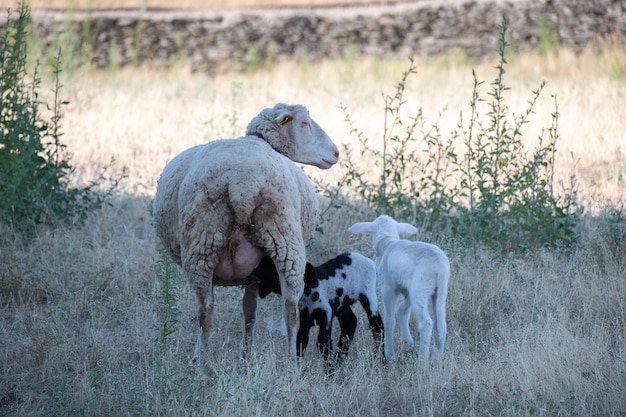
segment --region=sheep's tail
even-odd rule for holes
[[[244,227],[251,224],[252,217],[255,211],[264,201],[260,194],[254,195],[249,194],[248,191],[239,187],[230,187],[229,192],[229,200],[234,218],[235,225],[242,227]]]

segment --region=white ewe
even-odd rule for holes
[[[246,301],[257,297],[258,288],[250,274],[264,256],[270,257],[278,270],[284,303],[283,313],[288,329],[288,351],[294,367],[297,363],[296,334],[298,327],[298,301],[303,291],[306,259],[305,244],[311,237],[318,221],[319,208],[316,192],[310,181],[295,161],[327,169],[338,161],[338,149],[323,130],[312,120],[304,106],[279,104],[271,108],[265,109],[248,124],[245,137],[219,140],[191,148],[181,153],[166,165],[159,180],[153,208],[156,231],[163,244],[177,263],[182,266],[198,298],[200,331],[192,362],[199,362],[203,351],[207,351],[214,305],[213,286],[246,286],[244,300],[246,323],[253,323],[257,306]],[[252,332],[247,328],[244,355],[251,343]],[[208,356],[206,373],[213,373]]]
[[[379,269],[379,279],[384,307],[384,323],[385,331],[384,350],[386,359],[393,363],[395,356],[393,341],[396,308],[400,295],[404,298],[398,309],[398,313],[402,337],[410,346],[414,343],[409,328],[410,313],[412,308],[418,322],[420,359],[424,362],[428,361],[433,322],[429,313],[429,301],[433,303],[434,327],[437,334],[436,342],[438,350],[437,360],[442,361],[447,328],[446,323],[446,303],[448,282],[450,274],[449,260],[440,248],[434,245],[417,241],[411,241],[399,238],[399,234],[414,234],[418,230],[408,223],[399,223],[389,216],[381,215],[373,222],[360,222],[353,225],[347,230],[352,233],[364,233],[372,235],[376,259]]]

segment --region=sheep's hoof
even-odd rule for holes
[[[203,365],[200,364],[199,358],[193,357],[189,362],[187,368],[187,373],[191,375],[192,374],[197,374],[203,384],[208,385],[213,385],[217,380],[217,375],[213,368],[207,364]]]
[[[208,386],[214,386],[217,384],[218,378],[216,374],[215,373],[209,374],[204,373],[200,376],[200,380],[203,385]]]

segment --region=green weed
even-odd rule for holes
[[[483,82],[478,80],[475,71],[468,120],[461,115],[457,128],[445,138],[438,122],[427,124],[421,109],[413,116],[404,115],[406,81],[417,71],[412,58],[408,70],[404,72],[392,95],[384,95],[384,119],[381,150],[373,147],[351,119],[346,108],[342,107],[351,130],[361,145],[360,155],[354,156],[353,150],[344,148],[345,185],[365,201],[376,214],[385,213],[424,226],[427,230],[445,232],[472,245],[481,244],[506,251],[544,247],[569,247],[577,241],[576,228],[582,209],[577,200],[576,177],[572,175],[568,184],[555,184],[554,173],[559,115],[556,96],[550,126],[544,128],[535,149],[527,149],[522,127],[531,122],[534,107],[543,90],[545,82],[533,91],[526,110],[520,115],[511,114],[505,99],[508,88],[505,83],[507,21],[502,22],[497,73],[486,98],[478,91]]]
[[[117,185],[117,180],[113,180],[113,185],[101,192],[97,189],[110,178],[105,178],[106,168],[100,177],[83,187],[74,187],[69,182],[74,169],[70,163],[70,156],[61,140],[62,107],[68,103],[60,97],[61,87],[59,78],[61,71],[61,55],[60,50],[53,64],[54,85],[53,90],[54,96],[53,103],[47,106],[52,115],[49,121],[44,118],[42,108],[46,104],[39,101],[40,80],[37,63],[32,73],[28,71],[28,37],[30,25],[30,8],[23,3],[19,7],[17,19],[13,19],[10,11],[7,18],[7,29],[0,42],[0,174],[3,180],[0,184],[0,220],[14,230],[20,232],[30,232],[37,224],[50,223],[60,220],[68,223],[85,218],[88,212],[100,206]]]
[[[176,327],[178,320],[179,311],[176,304],[178,299],[179,288],[182,281],[179,271],[164,248],[159,249],[159,257],[155,265],[155,272],[159,285],[158,289],[156,311],[159,318],[159,325],[158,330],[159,334],[158,343],[162,355],[165,348],[168,337],[176,331]]]

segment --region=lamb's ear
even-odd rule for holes
[[[374,223],[372,222],[358,222],[354,224],[348,229],[349,232],[354,234],[359,233],[361,233],[374,234],[377,229]]]
[[[286,114],[282,114],[275,119],[275,120],[279,126],[283,126],[292,120],[293,120],[293,116],[291,114],[285,113]]]
[[[398,234],[407,234],[405,235],[412,234],[416,234],[418,230],[417,228],[410,224],[406,223],[397,223],[397,230]]]

